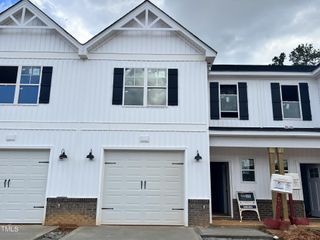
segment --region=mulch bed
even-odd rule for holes
[[[273,236],[277,236],[280,238],[278,239],[287,240],[319,240],[320,238],[320,230],[309,229],[307,228],[302,228],[294,226],[289,229],[290,230],[285,231],[275,230],[269,230],[269,231]]]

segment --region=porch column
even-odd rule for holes
[[[284,149],[282,148],[277,148],[277,157],[279,165],[279,172],[281,175],[285,175],[284,165]],[[288,194],[282,194],[282,203],[283,215],[284,220],[288,220],[289,219],[288,212],[287,195]]]
[[[275,160],[277,159],[276,150],[275,148],[268,148],[269,161],[270,175],[270,176],[275,173]],[[274,192],[272,192],[272,203],[273,217],[275,217],[276,209],[276,193]]]

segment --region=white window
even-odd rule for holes
[[[254,182],[255,180],[255,166],[254,159],[244,159],[246,160],[241,160],[241,169],[242,181],[245,182]]]
[[[151,69],[137,68],[126,68],[124,76],[124,100],[123,104],[127,106],[167,106],[167,69],[157,69],[149,68]]]
[[[15,80],[11,79],[8,81],[4,81],[4,83],[0,83],[0,103],[13,104],[38,104],[39,100],[39,96],[41,77],[42,68],[39,66],[22,66],[18,75]]]
[[[162,106],[166,105],[167,85],[167,73],[166,69],[148,69],[148,73],[147,94],[147,104],[151,106],[151,105],[156,106]]]
[[[220,112],[221,118],[238,118],[239,115],[238,110],[238,92],[237,85],[220,85]]]
[[[284,118],[291,119],[301,119],[300,102],[299,93],[299,89],[297,85],[281,85],[282,109]]]
[[[36,104],[38,103],[39,95],[40,83],[41,67],[40,67],[23,66],[21,72],[19,91],[19,95],[18,102],[20,104]]]
[[[125,69],[124,84],[124,105],[134,105],[139,106],[144,105],[144,69],[142,68],[127,68]]]

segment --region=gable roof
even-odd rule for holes
[[[82,46],[80,42],[69,33],[62,27],[46,14],[29,0],[21,0],[7,9],[0,13],[0,24],[8,19],[13,21],[13,24],[8,25],[8,27],[13,28],[38,28],[51,29],[55,30],[78,50],[80,50]],[[17,21],[13,15],[22,11],[23,13],[27,11],[35,16],[32,17],[31,21],[37,19],[38,21],[38,26],[27,26],[31,23],[22,23],[23,20]],[[1,26],[3,28],[7,26]]]
[[[160,16],[164,23],[168,25],[171,29],[181,34],[191,40],[200,47],[204,50],[208,60],[212,63],[218,52],[204,42],[167,14],[162,10],[148,0],[146,0],[130,11],[125,15],[110,25],[99,33],[89,40],[84,44],[87,50],[96,44],[110,36],[116,31],[118,31],[128,23],[129,23],[131,19],[138,15],[146,9],[147,9]],[[128,30],[127,28],[124,29]]]
[[[216,57],[217,53],[214,49],[204,42],[167,14],[155,5],[148,0],[146,0],[122,17],[102,31],[86,42],[87,43],[82,44],[62,27],[46,14],[30,1],[28,0],[21,0],[1,13],[0,14],[0,23],[7,19],[13,22],[13,24],[18,24],[18,23],[13,16],[13,19],[10,15],[14,14],[22,9],[27,9],[35,15],[39,20],[39,21],[44,23],[44,26],[37,26],[40,28],[54,29],[55,30],[74,46],[78,49],[80,58],[87,58],[88,49],[112,34],[117,31],[127,23],[130,21],[130,17],[135,17],[134,13],[138,14],[142,11],[146,9],[150,9],[154,13],[161,16],[161,24],[165,25],[166,30],[171,30],[175,31],[190,40],[196,45],[203,49],[207,58],[208,63],[212,63]],[[11,25],[7,27],[20,28],[27,27],[23,24],[21,26]]]

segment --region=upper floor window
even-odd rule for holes
[[[16,66],[0,66],[0,104],[39,104],[37,103],[45,104],[49,103],[51,83],[52,71],[52,67],[28,66],[24,66],[20,67]]]
[[[140,106],[138,105],[143,105],[144,101],[144,69],[142,68],[127,68],[126,70],[125,68],[124,91],[124,105],[135,105]]]
[[[281,88],[282,106],[283,116],[284,118],[295,119],[301,119],[300,103],[298,86],[296,85],[282,85]]]
[[[167,106],[167,69],[154,69],[134,68],[126,68],[124,76],[124,100],[123,104],[129,106]]]
[[[23,104],[36,104],[38,103],[39,95],[40,83],[41,67],[22,66],[19,90],[19,92],[18,103]]]
[[[147,103],[148,105],[161,106],[166,105],[167,100],[167,73],[166,69],[148,69],[148,74],[147,95]]]
[[[238,118],[238,92],[237,85],[220,85],[220,110],[221,118]]]

